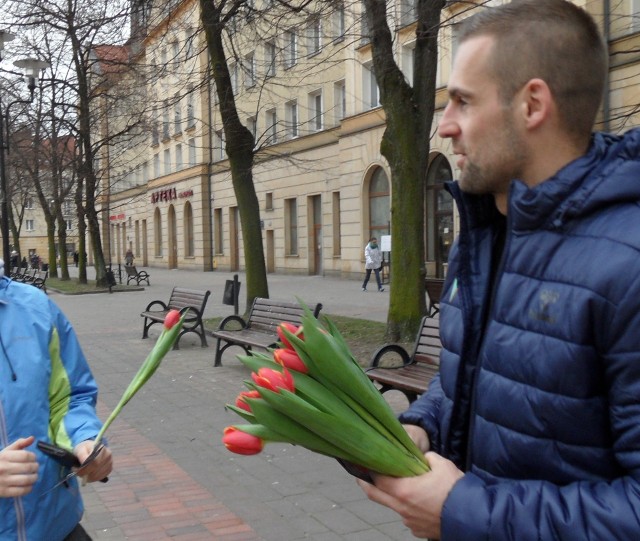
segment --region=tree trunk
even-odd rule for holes
[[[429,151],[429,138],[435,105],[435,78],[437,63],[437,37],[440,13],[446,2],[419,0],[417,10],[418,17],[414,68],[415,78],[413,87],[408,84],[394,57],[393,35],[388,25],[385,0],[364,0],[372,44],[372,57],[375,75],[380,91],[381,101],[386,117],[386,127],[381,144],[381,153],[387,159],[391,172],[391,228],[393,240],[391,263],[393,274],[387,325],[387,338],[396,341],[414,338],[426,309],[425,289],[424,214],[425,188]]]
[[[201,17],[207,41],[226,141],[226,151],[230,162],[232,181],[239,211],[242,231],[245,262],[247,301],[245,312],[248,313],[256,297],[268,298],[268,286],[260,220],[259,204],[253,181],[252,170],[254,159],[254,138],[250,131],[240,122],[235,102],[223,42],[223,34],[225,22],[221,19],[221,8],[211,0],[200,0]]]

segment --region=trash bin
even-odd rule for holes
[[[239,295],[240,284],[241,283],[233,280],[226,280],[223,295],[223,304],[228,305],[235,305],[237,296]],[[237,285],[237,291],[236,288],[236,283]]]
[[[111,269],[107,269],[106,272],[107,282],[109,287],[113,287],[117,285],[113,271]]]
[[[240,288],[240,283],[238,280],[238,276],[239,275],[235,274],[233,280],[226,280],[225,286],[223,294],[223,298],[222,302],[226,305],[230,305],[234,306],[234,314],[237,315],[238,313],[238,300]]]

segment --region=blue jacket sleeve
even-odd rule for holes
[[[412,403],[408,410],[399,416],[400,423],[421,426],[427,433],[429,437],[431,450],[438,452],[440,445],[439,409],[443,396],[443,392],[440,382],[440,378],[437,374],[429,384],[428,390]]]
[[[468,473],[455,484],[445,503],[441,518],[441,541],[533,541],[546,540],[581,541],[593,539],[622,540],[636,539],[640,530],[640,524],[637,512],[640,504],[640,484],[631,477],[623,477],[611,483],[576,482],[563,487],[542,481],[500,481],[493,484],[484,483],[474,474]]]

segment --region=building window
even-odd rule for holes
[[[333,18],[334,34],[336,40],[340,40],[344,38],[346,31],[346,18],[344,4],[342,1],[336,8],[333,14]]]
[[[183,169],[183,163],[182,144],[176,144],[176,148],[175,171],[179,171]]]
[[[161,218],[160,209],[156,207],[154,214],[154,244],[155,256],[160,257],[163,255],[162,226]]]
[[[168,100],[165,99],[163,103],[163,140],[169,139],[170,135],[170,130],[169,123],[170,125],[169,114],[169,109]]]
[[[191,128],[195,126],[195,122],[194,99],[194,88],[191,83],[188,88],[187,99],[187,128]]]
[[[222,209],[216,208],[214,211],[215,242],[215,254],[223,254],[223,224]]]
[[[323,129],[323,117],[322,94],[321,90],[313,93],[309,94],[309,127],[310,131],[319,131]]]
[[[273,210],[273,193],[268,191],[265,195],[265,210]]]
[[[172,49],[172,53],[173,69],[174,73],[176,73],[181,60],[179,55],[180,47],[178,42],[174,41],[171,45]]]
[[[296,100],[292,100],[285,104],[285,117],[287,133],[288,138],[293,138],[298,137],[298,105]]]
[[[379,91],[373,68],[372,62],[363,64],[363,97],[364,105],[366,110],[375,108],[380,105]]]
[[[297,60],[297,37],[295,31],[291,30],[285,32],[284,37],[285,41],[284,54],[285,59],[284,60],[286,68],[290,68],[296,64]]]
[[[180,95],[176,93],[174,97],[175,102],[174,105],[174,134],[180,134],[182,130],[182,112],[180,99]]]
[[[170,149],[165,149],[164,152],[164,174],[166,175],[171,173],[171,158]]]
[[[154,105],[152,113],[152,144],[155,145],[159,144],[159,120],[157,108]]]
[[[225,145],[224,130],[217,130],[214,134],[214,158],[218,160],[223,160],[226,158]]]
[[[631,23],[630,27],[632,32],[636,32],[640,31],[640,0],[630,0],[631,8],[630,14],[631,16]]]
[[[255,115],[247,118],[246,122],[246,126],[247,128],[250,132],[251,133],[254,140],[255,142],[257,130],[257,123]]]
[[[333,241],[333,256],[337,257],[341,256],[341,230],[340,199],[340,192],[333,192],[332,197],[332,219]]]
[[[194,231],[193,212],[191,204],[187,201],[184,208],[184,236],[185,256],[190,257],[194,257]]]
[[[195,37],[192,27],[187,27],[184,32],[185,40],[185,58],[186,60],[190,59],[193,55],[194,48],[193,44]]]
[[[365,5],[363,0],[361,3],[361,40],[360,45],[367,45],[370,41],[370,30],[368,16]]]
[[[256,84],[255,54],[256,53],[252,52],[244,57],[243,67],[244,73],[244,82],[245,88],[253,88]]]
[[[154,164],[154,178],[157,178],[161,176],[160,169],[160,155],[155,153],[153,162]]]
[[[298,255],[298,230],[297,207],[297,198],[285,199],[285,231],[286,255]]]
[[[334,113],[335,123],[338,124],[340,120],[344,119],[346,116],[346,89],[345,80],[334,83]]]
[[[167,61],[167,52],[165,48],[163,48],[160,53],[160,61],[161,65],[160,68],[160,73],[162,77],[166,73]]]
[[[272,77],[276,75],[276,47],[274,41],[269,41],[265,43],[265,64],[266,68],[265,73],[267,77]]]
[[[27,231],[34,231],[35,229],[35,221],[32,219],[26,219],[25,222],[25,227]]]
[[[267,144],[275,144],[277,141],[277,113],[275,108],[266,111],[266,126]]]
[[[415,43],[410,43],[412,44],[407,44],[402,47],[401,58],[401,69],[404,75],[406,80],[409,85],[413,85],[414,79],[414,70],[415,48]]]
[[[72,220],[65,220],[66,226],[66,230],[72,230],[73,228],[73,224]]]
[[[416,21],[417,17],[416,6],[416,0],[401,0],[400,5],[400,21],[403,26],[410,24]]]
[[[74,208],[74,204],[72,201],[68,200],[64,200],[63,203],[62,208],[63,214],[67,215],[72,213]]]
[[[237,94],[238,86],[238,71],[237,64],[233,63],[229,68],[232,90],[234,95]]]
[[[307,51],[309,56],[319,53],[322,47],[321,24],[320,19],[314,18],[307,24]]]
[[[27,197],[25,201],[25,209],[33,209],[34,207],[34,201],[32,197]]]
[[[196,161],[196,148],[195,139],[191,137],[188,141],[188,152],[189,166],[195,166],[197,162]]]

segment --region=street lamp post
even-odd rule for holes
[[[5,262],[5,268],[8,268],[10,260],[9,223],[9,200],[6,174],[5,153],[9,151],[9,136],[8,132],[9,122],[9,110],[12,105],[20,103],[28,104],[32,103],[39,73],[43,69],[49,67],[49,63],[33,58],[28,58],[13,62],[16,67],[23,69],[27,78],[27,85],[30,92],[29,99],[23,100],[19,99],[9,103],[5,109],[0,96],[0,190],[1,194],[0,205],[0,232],[2,236],[2,256]],[[0,30],[0,62],[2,58],[2,53],[4,49],[4,44],[15,39],[14,35],[4,30]]]

